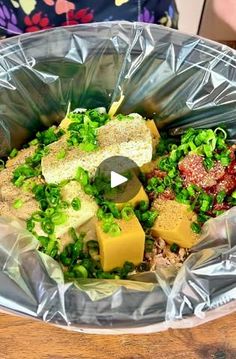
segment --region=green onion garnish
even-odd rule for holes
[[[173,243],[170,247],[170,251],[174,253],[177,253],[179,250],[179,246],[175,243]]]
[[[198,223],[194,222],[191,224],[191,228],[194,233],[199,234],[201,231],[201,227]]]
[[[88,276],[88,272],[86,268],[84,266],[77,264],[77,266],[76,264],[73,268],[74,273],[75,271],[76,277],[83,278],[87,278]]]
[[[109,230],[109,234],[112,236],[116,236],[120,235],[121,231],[121,230],[118,224],[116,223],[112,223],[110,226]]]
[[[127,206],[125,207],[121,210],[121,214],[122,218],[123,219],[127,221],[129,221],[134,216],[134,212],[132,207],[131,206]]]
[[[79,167],[77,170],[75,178],[82,186],[86,186],[89,182],[89,179],[88,172],[83,169],[84,168]]]
[[[230,164],[231,160],[229,156],[221,156],[220,159],[221,164],[225,167],[226,167]]]
[[[57,212],[53,214],[51,218],[52,223],[56,225],[61,225],[67,222],[68,218],[68,217],[65,213],[61,212]]]
[[[15,148],[13,149],[12,150],[9,155],[10,158],[13,158],[17,156],[18,152],[19,151]]]
[[[140,211],[143,212],[147,211],[149,207],[149,203],[146,201],[142,200],[141,202],[140,200],[139,207]]]
[[[71,203],[72,208],[76,211],[77,211],[81,209],[81,200],[77,197],[73,199]]]
[[[65,158],[66,154],[66,150],[65,149],[61,149],[57,154],[57,159],[60,160]]]
[[[26,226],[28,230],[28,231],[32,232],[35,226],[35,224],[31,218],[26,221]]]
[[[217,195],[216,197],[217,203],[221,204],[222,202],[223,204],[226,194],[226,192],[224,191],[220,191]]]
[[[210,158],[205,158],[203,161],[203,163],[206,169],[207,170],[209,171],[214,165],[214,161]]]
[[[33,146],[37,145],[39,142],[37,138],[36,138],[31,141],[29,143],[30,147],[32,145]]]
[[[41,226],[44,232],[50,235],[54,233],[54,229],[55,227],[54,223],[53,223],[49,220],[45,219],[47,220],[45,220],[41,222]]]
[[[23,200],[19,199],[15,200],[15,201],[13,205],[14,208],[16,209],[20,209],[21,208],[23,204]]]
[[[45,218],[45,216],[43,212],[41,211],[36,211],[38,212],[34,212],[31,217],[32,220],[36,222],[42,222]]]
[[[222,128],[221,127],[217,127],[214,131],[215,134],[219,136],[221,136],[219,137],[224,139],[222,140],[226,140],[227,136],[227,135],[226,131]]]

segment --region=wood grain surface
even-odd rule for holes
[[[13,316],[4,314],[0,314],[0,359],[80,359],[165,359],[236,359],[236,313],[225,317],[191,329],[171,330],[154,334],[140,335],[127,335],[113,336],[80,334],[71,332],[45,324],[23,318]]]

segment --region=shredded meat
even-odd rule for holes
[[[170,249],[170,245],[167,244],[163,239],[159,238],[155,240],[155,245],[153,249],[152,253],[146,253],[145,257],[150,263],[151,270],[154,271],[159,267],[162,266],[166,267],[170,265],[174,265],[177,269],[181,267],[188,254],[188,250],[181,247],[177,253],[172,252]]]

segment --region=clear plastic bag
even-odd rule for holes
[[[55,29],[5,40],[0,45],[0,152],[3,156],[13,147],[21,145],[35,131],[62,119],[68,108],[85,107],[109,106],[123,94],[124,98],[119,110],[124,113],[137,112],[154,119],[160,128],[165,127],[175,134],[181,133],[184,127],[193,126],[214,127],[222,123],[228,130],[232,142],[236,137],[236,130],[235,53],[227,47],[161,27],[136,23],[114,22]],[[75,330],[96,333],[135,333],[156,331],[172,327],[193,326],[235,310],[236,288],[236,209],[234,208],[225,214],[206,223],[202,240],[194,249],[178,273],[173,268],[159,269],[154,273],[134,275],[128,281],[96,280],[79,280],[75,283],[64,283],[63,274],[57,262],[37,250],[37,241],[17,223],[0,217],[0,306],[2,310],[28,316]]]

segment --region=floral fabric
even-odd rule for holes
[[[94,22],[118,20],[138,21],[161,24],[170,27],[177,28],[178,13],[175,4],[174,0],[0,0],[0,35],[10,36],[27,32],[32,32],[57,26],[71,25]]]

